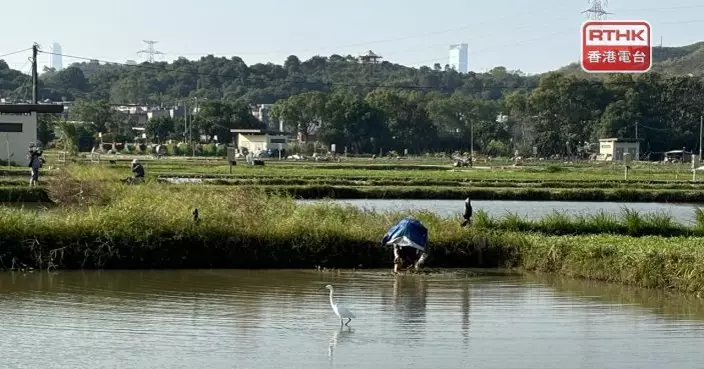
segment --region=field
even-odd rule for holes
[[[162,173],[177,169],[187,171],[184,164],[163,162],[146,164],[151,177],[145,184],[134,186],[121,184],[119,180],[130,174],[124,162],[116,166],[75,164],[49,171],[43,188],[29,189],[26,184],[6,185],[7,193],[41,192],[55,205],[46,207],[0,207],[0,269],[104,268],[348,268],[391,267],[392,251],[378,243],[388,228],[405,214],[390,212],[372,212],[325,202],[315,205],[297,204],[286,192],[245,185],[221,185],[165,184],[155,179]],[[662,214],[640,214],[625,209],[621,214],[598,214],[588,217],[569,217],[558,213],[534,222],[511,215],[494,219],[479,211],[471,227],[461,228],[459,218],[444,218],[429,212],[412,213],[429,228],[431,243],[430,267],[503,267],[657,288],[668,288],[697,293],[704,291],[704,252],[701,245],[704,240],[704,214],[697,210],[697,224],[687,227]],[[236,168],[240,177],[258,170],[259,178],[293,178],[282,174],[293,169],[271,165],[262,168]],[[21,179],[27,173],[23,167],[4,170],[3,180]],[[409,177],[425,175],[426,170],[409,170]],[[337,169],[340,177],[358,169]],[[200,212],[199,220],[195,221],[191,214],[196,207]],[[373,173],[385,173],[389,170],[368,170]],[[301,171],[316,170],[302,167]]]
[[[167,157],[159,159],[143,158],[148,179],[168,183],[188,181],[216,192],[230,191],[232,187],[257,187],[272,193],[281,193],[300,198],[314,199],[318,198],[455,199],[471,198],[481,200],[621,201],[628,202],[680,202],[695,203],[704,202],[704,182],[692,181],[690,164],[683,165],[648,163],[634,163],[626,181],[621,164],[584,162],[567,163],[555,162],[548,163],[536,162],[528,166],[514,166],[507,162],[494,161],[479,164],[473,168],[454,168],[449,161],[435,158],[417,158],[405,160],[385,159],[347,159],[340,162],[288,161],[267,160],[264,166],[250,166],[241,161],[231,169],[222,158],[179,158]],[[46,201],[46,196],[39,191],[26,189],[27,173],[25,168],[3,169],[0,184],[0,198],[4,201]],[[130,175],[129,164],[131,157],[118,155],[95,164],[83,159],[71,170],[90,172],[94,180],[117,181]],[[45,170],[43,176],[50,177],[53,171]]]
[[[216,196],[201,187],[186,191],[172,191],[159,184],[136,186],[111,186],[107,188],[83,183],[81,199],[50,210],[3,208],[0,213],[0,242],[5,246],[0,254],[0,266],[7,268],[161,268],[228,267],[256,268],[371,267],[389,266],[392,258],[390,250],[378,244],[385,231],[403,214],[370,212],[328,204],[298,206],[289,198],[267,196],[254,189],[236,188],[226,196]],[[482,226],[460,228],[458,219],[445,219],[432,214],[422,212],[414,214],[428,226],[431,237],[432,256],[428,266],[461,267],[505,267],[632,284],[647,287],[674,288],[696,293],[704,290],[704,252],[701,247],[704,238],[696,237],[629,236],[613,234],[554,236],[549,232],[537,233],[510,231]],[[63,184],[62,190],[70,194],[78,188],[76,182]],[[197,207],[200,212],[200,221],[193,221],[190,212]]]

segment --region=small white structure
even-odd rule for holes
[[[599,139],[599,154],[597,158],[598,160],[607,161],[622,161],[624,158],[624,153],[628,153],[634,161],[638,161],[640,152],[640,141],[637,139],[611,138]]]
[[[63,105],[55,104],[0,104],[0,159],[9,161],[18,165],[26,165],[27,155],[30,145],[36,144],[37,138],[37,113],[62,113],[64,109]]]
[[[264,152],[269,150],[276,151],[280,149],[287,150],[288,134],[283,132],[271,131],[259,129],[231,129],[231,133],[236,134],[236,147],[239,149],[245,149],[250,153],[257,153]]]
[[[0,158],[7,161],[20,165],[25,164],[27,152],[30,144],[34,144],[37,138],[37,123],[36,112],[28,113],[0,113]]]

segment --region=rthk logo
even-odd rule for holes
[[[652,62],[651,29],[650,24],[645,21],[607,21],[598,20],[585,22],[582,27],[582,45],[581,66],[586,72],[603,73],[641,73],[646,72],[651,68]]]

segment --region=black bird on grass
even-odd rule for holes
[[[197,208],[195,208],[192,213],[194,222],[199,222],[199,212]]]
[[[467,226],[467,225],[471,224],[471,218],[473,214],[473,210],[471,205],[470,198],[466,198],[465,203],[465,211],[463,215],[464,220],[461,225],[463,227]]]

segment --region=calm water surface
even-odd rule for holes
[[[700,300],[602,284],[517,277],[469,277],[453,273],[394,277],[386,270],[326,272],[304,271],[161,271],[139,272],[75,272],[20,274],[0,274],[0,348],[4,368],[416,368],[641,368],[701,368],[704,357],[704,305]],[[325,285],[334,284],[341,299],[359,317],[342,330],[338,318],[332,314]]]
[[[644,213],[667,213],[682,224],[690,224],[696,221],[695,211],[700,205],[690,204],[643,203],[549,201],[510,201],[476,200],[471,202],[475,211],[480,209],[486,211],[490,216],[497,217],[503,216],[509,212],[515,213],[524,218],[537,219],[551,214],[555,211],[564,212],[571,215],[582,215],[593,214],[603,211],[614,213],[620,213],[624,207]],[[450,216],[461,215],[464,210],[464,202],[460,200],[394,200],[372,199],[360,199],[358,200],[298,200],[303,203],[313,203],[321,201],[332,201],[380,211],[393,210],[403,211],[424,210],[432,211],[444,216]]]

